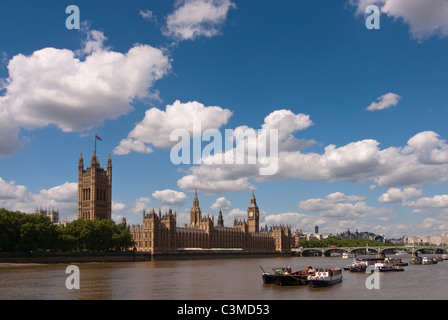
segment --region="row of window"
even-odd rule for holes
[[[177,235],[177,242],[179,247],[206,247],[210,245],[213,247],[228,247],[230,248],[237,247],[273,249],[277,245],[278,247],[282,243],[277,239],[275,244],[270,237],[261,237],[249,239],[247,242],[242,238],[228,237],[212,237],[212,240],[205,234],[197,234],[193,233],[189,234],[181,233]],[[135,240],[152,238],[150,232],[135,232],[133,235]],[[158,238],[162,243],[166,243],[169,238],[168,232],[161,232]],[[137,241],[140,247],[144,244],[145,248],[149,242],[151,246],[151,241]]]
[[[99,201],[106,201],[106,190],[104,189],[97,189],[96,196],[96,200]],[[89,188],[85,188],[83,189],[82,190],[82,199],[83,201],[87,201],[92,199],[91,194],[91,189]]]

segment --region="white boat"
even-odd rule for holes
[[[342,258],[346,259],[349,258],[355,258],[355,254],[351,253],[347,253],[345,251],[342,255]]]
[[[423,257],[422,260],[422,264],[424,265],[437,264],[437,260],[436,262],[434,259],[426,257]]]
[[[372,268],[367,268],[366,271],[368,273],[377,270],[381,272],[398,271],[404,271],[405,269],[399,266],[395,266],[395,265],[389,263],[385,263],[379,262],[381,263],[376,263],[372,266],[369,266]]]
[[[335,284],[341,282],[343,278],[342,273],[342,269],[340,268],[329,268],[327,269],[316,269],[316,272],[308,277],[308,283],[309,283],[311,287],[321,287],[330,286]]]

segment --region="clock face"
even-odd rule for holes
[[[249,212],[249,217],[253,217],[253,212]]]

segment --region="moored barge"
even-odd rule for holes
[[[306,285],[308,282],[308,277],[314,274],[315,270],[314,268],[310,267],[306,269],[293,272],[289,266],[285,268],[281,268],[273,269],[273,273],[263,272],[262,278],[264,284],[274,284],[278,286],[291,286]]]
[[[308,277],[308,283],[309,283],[311,287],[324,287],[333,285],[342,281],[343,278],[342,273],[342,268],[329,268],[327,269],[317,269],[316,272]]]

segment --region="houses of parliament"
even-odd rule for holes
[[[247,212],[247,219],[234,220],[233,227],[226,227],[220,211],[215,225],[214,216],[203,216],[199,204],[198,194],[196,189],[190,216],[190,225],[177,226],[177,214],[170,209],[162,215],[160,208],[157,214],[153,208],[148,212],[142,211],[142,224],[132,225],[130,229],[137,251],[157,253],[175,253],[180,250],[203,249],[234,249],[246,252],[289,252],[291,248],[291,228],[287,226],[273,226],[269,229],[259,227],[259,209],[253,192]],[[101,167],[95,151],[91,159],[90,167],[84,169],[84,162],[81,154],[78,165],[78,219],[90,220],[99,219],[111,219],[112,197],[112,162],[109,154],[106,171]]]

